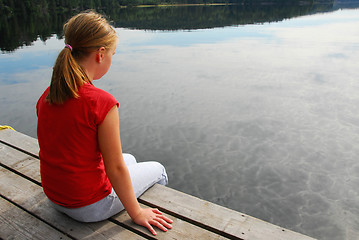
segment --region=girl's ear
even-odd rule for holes
[[[100,63],[103,61],[104,55],[104,54],[106,50],[104,47],[100,47],[97,52],[96,56],[96,60],[99,64]]]
[[[102,61],[101,54],[99,51],[96,55],[96,62],[100,63]]]

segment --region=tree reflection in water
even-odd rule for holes
[[[0,47],[3,52],[10,52],[15,50],[20,47],[30,45],[39,38],[44,41],[56,34],[58,38],[62,38],[62,27],[65,21],[76,12],[81,11],[81,9],[93,8],[107,15],[115,27],[138,29],[159,30],[168,31],[211,28],[220,27],[281,21],[285,19],[321,12],[332,11],[339,8],[352,5],[342,5],[334,4],[334,0],[323,0],[315,3],[312,1],[291,1],[291,4],[265,4],[259,1],[255,1],[256,4],[226,5],[212,6],[205,5],[193,6],[161,7],[132,7],[122,8],[114,5],[113,1],[108,1],[108,7],[103,3],[99,7],[94,5],[75,7],[76,1],[72,1],[70,8],[75,10],[69,10],[65,8],[54,7],[53,1],[40,5],[36,8],[32,5],[26,5],[26,1],[22,1],[13,9],[0,5],[1,12],[0,19]],[[280,3],[284,1],[277,0],[276,2]]]

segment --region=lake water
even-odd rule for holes
[[[344,9],[255,24],[234,25],[210,28],[164,31],[140,30],[133,27],[116,27],[120,39],[110,72],[94,84],[112,93],[120,102],[121,135],[124,151],[134,154],[139,161],[156,160],[166,165],[170,180],[170,187],[239,211],[283,227],[321,239],[359,239],[359,70],[359,9]],[[10,125],[20,132],[36,137],[36,122],[35,105],[38,98],[49,83],[53,63],[58,53],[64,46],[63,40],[52,34],[46,41],[36,40],[32,44],[0,55],[0,124]]]

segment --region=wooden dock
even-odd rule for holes
[[[140,204],[158,208],[173,220],[173,228],[166,233],[157,230],[158,235],[154,236],[146,229],[133,223],[128,214],[124,211],[107,220],[96,223],[80,223],[55,210],[49,206],[48,201],[42,190],[39,169],[38,144],[36,139],[15,131],[7,129],[0,131],[0,229],[0,239],[124,239],[212,239],[289,240],[308,240],[313,238],[294,232],[241,213],[200,199],[164,186],[158,185],[153,186],[139,198]]]

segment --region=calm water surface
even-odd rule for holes
[[[269,23],[187,31],[148,31],[117,28],[120,39],[110,72],[102,80],[96,81],[95,85],[112,93],[120,102],[121,135],[124,150],[133,154],[141,161],[155,159],[164,164],[168,171],[171,187],[284,227],[321,239],[359,239],[359,70],[359,9],[354,9],[304,16],[273,23]],[[39,96],[49,83],[53,63],[59,51],[65,44],[55,36],[44,42],[39,40],[14,52],[0,55],[0,123],[10,125],[21,132],[36,137],[36,122],[35,105]]]

